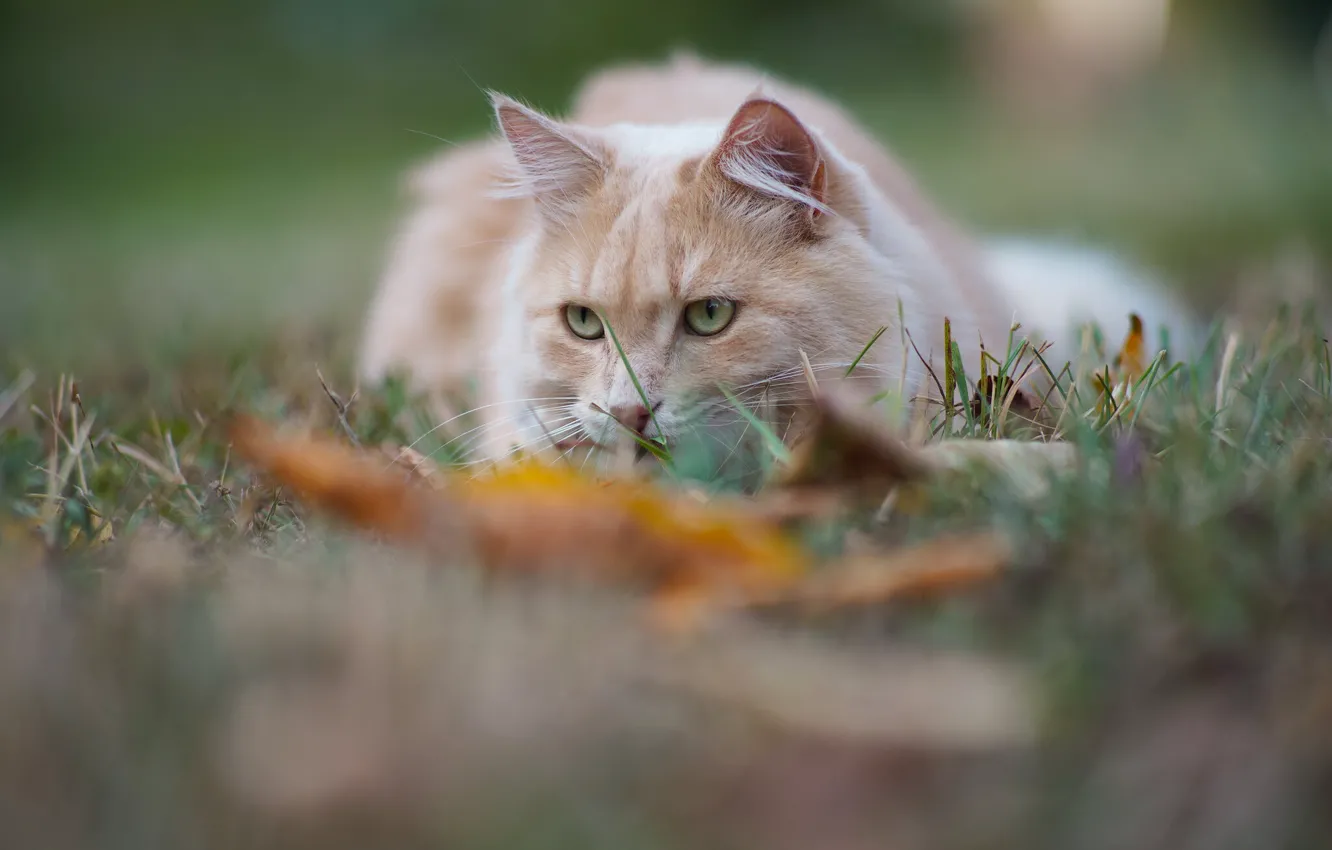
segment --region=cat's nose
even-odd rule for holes
[[[611,410],[612,414],[619,423],[639,434],[644,432],[651,420],[651,413],[647,407],[640,403],[634,403],[614,406]]]

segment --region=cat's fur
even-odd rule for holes
[[[1154,323],[1186,324],[1183,312],[1153,285],[1138,282],[1115,260],[1083,251],[1012,243],[978,247],[933,208],[902,167],[841,109],[815,93],[744,68],[679,57],[663,65],[614,67],[585,82],[565,123],[500,96],[492,98],[503,138],[462,144],[416,173],[413,185],[419,202],[397,242],[368,318],[360,366],[371,381],[405,369],[419,389],[450,393],[476,378],[488,421],[470,446],[494,457],[519,444],[609,443],[620,428],[609,414],[636,408],[645,393],[653,409],[645,434],[670,439],[743,421],[716,387],[722,385],[777,420],[796,409],[807,393],[806,357],[817,380],[835,380],[881,327],[889,328],[863,358],[855,381],[909,394],[928,391],[930,382],[915,350],[939,365],[946,316],[967,364],[979,363],[979,340],[1001,358],[1015,319],[1032,338],[1054,342],[1050,360],[1071,357],[1076,322],[1093,318],[1119,334],[1132,310]],[[711,297],[730,298],[739,306],[730,327],[709,338],[686,333],[680,314],[688,302]],[[564,318],[566,304],[588,306],[607,321],[614,333],[589,342],[574,335]]]

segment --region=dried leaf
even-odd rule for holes
[[[809,556],[777,526],[756,513],[669,492],[642,481],[599,481],[564,466],[522,462],[475,477],[451,475],[440,490],[429,490],[350,447],[322,437],[280,437],[253,419],[238,420],[232,432],[237,452],[311,504],[359,526],[440,555],[474,557],[485,567],[504,572],[547,573],[635,583],[661,593],[664,599],[712,599],[756,592],[797,579],[809,566]]]
[[[1130,315],[1130,328],[1119,351],[1112,360],[1112,368],[1107,370],[1097,381],[1099,391],[1097,405],[1099,413],[1111,412],[1132,396],[1134,386],[1146,371],[1147,363],[1143,319],[1135,313]]]
[[[381,450],[385,457],[392,463],[407,471],[423,482],[437,488],[442,488],[446,483],[444,474],[437,463],[430,458],[409,446],[405,447],[399,447],[391,445],[383,445]]]
[[[806,554],[777,527],[747,511],[734,509],[721,502],[701,503],[687,494],[677,494],[643,481],[599,481],[562,466],[548,466],[532,463],[503,468],[481,477],[458,481],[448,492],[459,498],[471,526],[481,537],[486,550],[506,561],[548,561],[561,556],[564,568],[574,567],[601,576],[647,579],[655,587],[675,587],[693,582],[717,586],[757,587],[788,581],[802,574],[808,566]]]
[[[860,398],[830,386],[812,404],[812,419],[803,439],[794,448],[791,465],[772,481],[771,487],[792,490],[834,488],[855,495],[868,495],[880,499],[889,488],[902,483],[921,479],[927,471],[913,451],[887,429],[886,425]]]
[[[1144,372],[1146,368],[1144,331],[1143,319],[1135,313],[1130,315],[1130,329],[1113,363],[1116,374],[1117,382],[1136,381]]]
[[[238,417],[229,426],[230,437],[237,452],[266,473],[316,506],[357,525],[402,540],[419,540],[427,528],[427,503],[419,490],[410,486],[403,475],[386,471],[382,465],[332,440],[311,438],[281,438],[269,427],[250,417]]]
[[[908,594],[943,592],[994,576],[1007,558],[1007,548],[993,536],[940,540],[894,554],[861,554],[823,570],[813,571],[814,557],[781,529],[794,512],[790,503],[699,498],[694,492],[674,491],[643,480],[598,480],[565,466],[525,462],[497,468],[476,477],[442,471],[433,489],[376,456],[327,438],[278,436],[271,428],[249,419],[238,421],[232,431],[238,452],[313,505],[352,523],[456,562],[469,559],[496,572],[558,575],[637,586],[651,593],[650,615],[656,624],[672,631],[689,631],[715,613],[777,602],[795,602],[812,609],[884,602]],[[913,475],[942,462],[926,454],[902,453]],[[872,447],[877,432],[852,428],[844,432]]]
[[[782,513],[789,522],[803,515],[808,519],[827,513],[834,504],[870,500],[878,503],[891,494],[915,493],[918,485],[980,465],[1003,474],[1023,497],[1033,497],[1044,493],[1049,471],[1070,468],[1077,460],[1072,444],[1009,439],[992,440],[960,438],[914,447],[895,436],[860,399],[829,387],[814,404],[812,425],[794,451],[792,465],[776,476],[759,499],[759,504],[770,504],[773,516]]]
[[[752,600],[757,604],[793,604],[807,611],[823,612],[838,608],[876,604],[909,596],[929,596],[967,588],[998,576],[1011,558],[1011,549],[1002,537],[990,532],[971,535],[937,539],[888,553],[855,555],[826,566],[803,581],[782,590],[768,598]]]

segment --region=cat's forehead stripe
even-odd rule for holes
[[[674,244],[678,241],[670,231],[665,210],[678,188],[672,175],[646,169],[626,180],[622,190],[623,206],[614,218],[595,264],[591,282],[592,294],[598,301],[625,311],[641,311],[678,297],[678,276],[681,265]]]

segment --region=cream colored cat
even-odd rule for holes
[[[454,394],[476,380],[484,424],[462,438],[468,448],[494,459],[519,448],[609,446],[626,430],[669,443],[701,433],[724,445],[746,423],[722,388],[781,428],[809,395],[805,361],[819,382],[838,380],[881,327],[888,329],[863,357],[851,381],[907,396],[931,390],[918,353],[940,365],[946,316],[970,369],[980,362],[979,341],[1001,359],[1015,319],[1032,339],[1055,344],[1047,359],[1069,360],[1077,322],[1091,318],[1120,334],[1130,310],[1187,331],[1185,313],[1157,289],[1140,283],[1114,260],[1079,250],[1006,243],[978,248],[934,209],[888,152],[838,107],[809,91],[744,68],[679,57],[663,65],[617,67],[592,77],[578,94],[568,121],[557,121],[500,95],[492,97],[503,138],[473,142],[447,152],[414,176],[418,206],[405,224],[371,308],[360,363],[364,378],[374,381],[401,369],[420,390]]]

